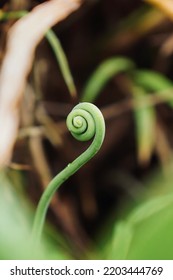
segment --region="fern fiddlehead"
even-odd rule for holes
[[[65,181],[78,170],[96,154],[99,150],[103,142],[105,134],[105,124],[103,116],[99,109],[94,105],[90,103],[84,102],[75,106],[68,116],[66,121],[68,129],[75,138],[80,141],[87,141],[94,138],[91,144],[86,151],[85,151],[76,159],[72,163],[68,164],[66,168],[56,175],[48,185],[46,189],[42,195],[37,208],[34,220],[32,235],[32,241],[35,245],[39,241],[42,231],[47,211],[52,198],[57,189],[61,186],[64,181]]]

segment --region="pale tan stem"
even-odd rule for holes
[[[17,135],[19,120],[19,109],[22,96],[25,89],[26,80],[29,72],[30,72],[33,61],[35,49],[44,36],[48,29],[65,18],[79,7],[82,1],[77,0],[51,0],[39,5],[13,25],[8,35],[7,48],[1,69],[0,78],[0,135],[0,168],[2,168],[10,159],[12,151]]]

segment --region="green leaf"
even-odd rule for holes
[[[134,67],[134,65],[132,61],[128,59],[121,57],[113,57],[111,58],[106,60],[98,66],[98,67],[91,76],[88,81],[82,93],[80,101],[93,102],[95,101],[98,96],[110,79],[121,72],[126,71],[128,71]]]
[[[141,223],[149,218],[153,215],[154,215],[163,210],[172,204],[173,206],[173,194],[169,194],[164,196],[163,196],[152,199],[144,203],[144,204],[137,208],[133,211],[132,212],[129,217],[128,220],[131,225],[135,225],[139,223]]]
[[[115,226],[113,242],[112,242],[110,247],[109,248],[108,259],[121,260],[126,259],[127,257],[128,252],[133,236],[133,229],[129,223],[122,221]]]
[[[143,209],[137,209],[137,213],[132,215],[134,216],[130,218],[131,222],[133,217],[133,221],[134,227],[133,225],[134,232],[133,239],[131,243],[130,249],[128,252],[127,259],[168,259],[173,260],[173,250],[170,248],[173,248],[173,222],[172,224],[173,218],[173,195],[170,195],[170,197],[166,196],[158,199],[159,200],[150,201],[150,203],[142,206]],[[146,216],[144,213],[146,210]],[[134,224],[135,218],[136,220],[135,224]]]
[[[159,95],[163,95],[164,98],[164,91],[166,91],[172,89],[173,89],[173,82],[167,78],[163,75],[157,72],[148,70],[136,70],[138,71],[134,71],[132,76],[135,84],[140,87],[141,87],[146,91],[152,93],[150,92],[155,92],[155,94]],[[172,95],[172,99],[171,101],[169,97],[168,105],[173,106],[173,93]]]
[[[172,260],[173,256],[173,250],[170,249],[173,247],[173,194],[161,196],[153,199],[148,200],[144,202],[140,205],[135,208],[130,214],[125,221],[121,221],[116,223],[113,237],[112,241],[110,245],[111,250],[109,252],[108,259],[153,259],[157,260],[168,259]]]
[[[33,219],[33,214],[30,206],[27,201],[25,196],[18,193],[13,186],[8,178],[6,173],[1,171],[0,174],[0,259],[33,259],[66,259],[68,254],[67,252],[62,251],[62,248],[55,243],[50,240],[43,238],[42,243],[39,247],[37,254],[33,256],[32,252],[30,251],[31,235],[31,231]]]

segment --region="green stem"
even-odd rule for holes
[[[74,137],[80,141],[87,141],[94,137],[93,141],[86,151],[84,152],[76,159],[71,163],[62,171],[56,176],[53,179],[49,184],[43,194],[39,202],[36,212],[33,226],[32,237],[33,246],[37,244],[40,239],[46,215],[49,205],[53,196],[56,191],[62,184],[64,182],[78,170],[96,154],[99,150],[103,142],[105,134],[105,123],[102,114],[98,108],[94,104],[83,102],[74,107],[74,108],[68,116],[67,119],[67,126],[69,130]]]

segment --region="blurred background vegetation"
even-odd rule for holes
[[[173,22],[173,6],[168,1],[108,0],[86,0],[78,11],[53,28],[37,48],[33,66],[28,79],[20,112],[20,127],[11,162],[0,174],[0,259],[35,258],[58,259],[173,259],[173,166],[172,162],[173,148]],[[28,253],[28,246],[34,211],[41,194],[50,180],[85,149],[88,144],[79,143],[70,136],[65,125],[65,119],[72,107],[81,100],[95,103],[102,110],[106,123],[106,139],[100,151],[93,159],[62,186],[54,198],[50,207],[42,246],[37,256],[33,256]],[[43,1],[10,0],[1,2],[0,43],[0,60],[3,61],[8,31],[16,19],[18,11],[29,11]]]

